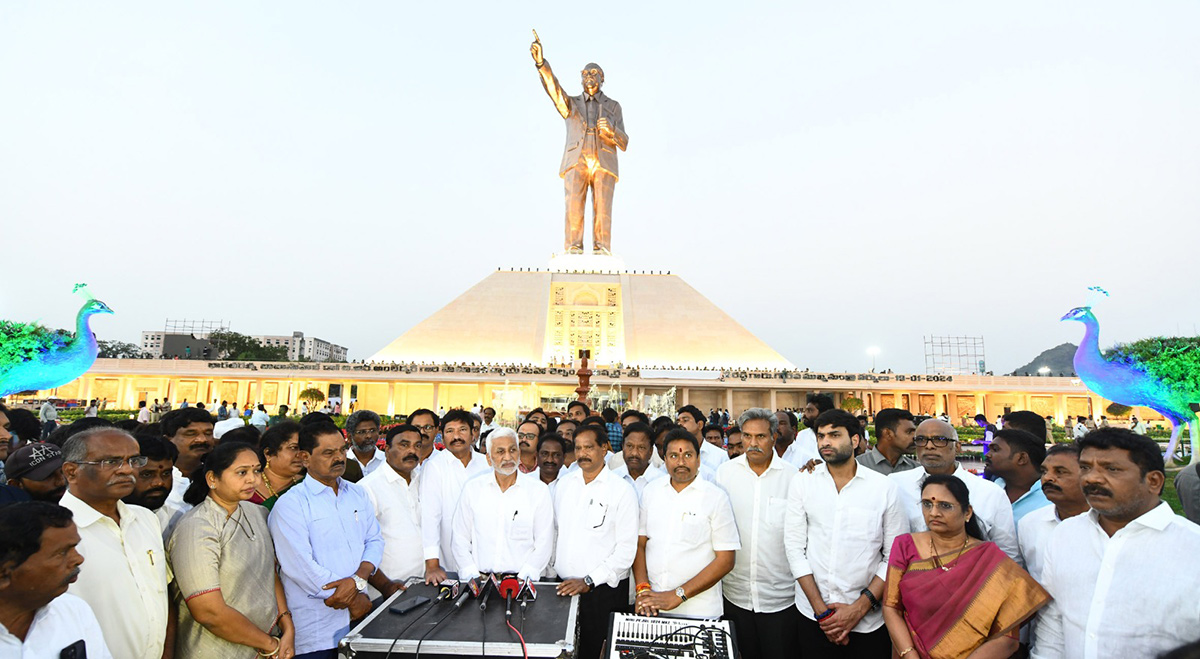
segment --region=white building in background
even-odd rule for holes
[[[262,344],[269,347],[288,347],[288,361],[298,361],[302,359],[317,362],[345,362],[347,357],[347,348],[315,337],[306,337],[303,332],[295,331],[290,336],[284,335],[257,335],[251,336]]]

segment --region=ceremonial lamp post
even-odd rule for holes
[[[590,377],[593,373],[588,367],[588,358],[590,355],[590,350],[579,350],[580,362],[580,366],[577,371],[577,375],[579,380],[579,385],[575,390],[577,396],[577,400],[581,402],[587,402],[587,396],[590,391]]]

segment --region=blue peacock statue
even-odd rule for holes
[[[86,300],[77,315],[75,335],[49,330],[37,324],[0,321],[0,397],[20,392],[50,389],[69,383],[83,374],[93,365],[98,353],[98,343],[89,325],[90,317],[98,313],[114,313],[106,304],[91,297],[84,284],[76,284],[75,292],[81,292]]]
[[[1161,414],[1172,422],[1172,432],[1166,455],[1168,462],[1173,458],[1184,424],[1188,425],[1191,445],[1191,462],[1196,464],[1200,449],[1200,430],[1196,414],[1192,411],[1191,404],[1200,401],[1200,372],[1191,361],[1196,359],[1197,350],[1185,348],[1177,355],[1165,350],[1146,352],[1117,349],[1106,359],[1099,347],[1099,323],[1089,306],[1073,308],[1061,320],[1074,320],[1085,324],[1085,334],[1074,356],[1074,367],[1079,377],[1092,391],[1108,400],[1127,406],[1144,406]]]

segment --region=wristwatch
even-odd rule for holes
[[[362,592],[366,590],[368,585],[366,580],[356,575],[352,575],[352,578],[358,591]]]
[[[594,589],[595,585],[594,582],[590,576],[584,576],[583,581],[590,591]]]
[[[675,589],[675,593],[681,600],[681,602],[686,602],[688,598],[685,593],[684,588],[681,586]]]

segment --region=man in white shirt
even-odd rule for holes
[[[86,601],[95,612],[108,647],[115,657],[134,659],[161,659],[166,639],[174,637],[175,609],[168,606],[168,584],[172,577],[167,564],[159,522],[152,512],[138,506],[127,506],[121,499],[134,491],[134,471],[147,463],[135,439],[125,431],[111,427],[98,427],[73,435],[63,446],[64,473],[69,488],[60,503],[73,513],[81,538],[78,550],[88,564],[68,592]]]
[[[950,424],[935,418],[924,421],[918,427],[914,443],[921,468],[894,473],[888,476],[899,488],[901,502],[909,520],[911,532],[927,530],[920,503],[920,485],[929,474],[954,475],[964,482],[969,491],[970,502],[985,539],[993,542],[1010,557],[1017,561],[1020,559],[1012,507],[1003,489],[993,483],[966,471],[956,460],[959,447],[957,431]]]
[[[685,428],[675,428],[666,435],[664,442],[669,477],[656,480],[646,488],[641,505],[638,550],[634,565],[636,589],[635,613],[656,616],[659,612],[681,617],[716,618],[724,612],[720,580],[733,568],[736,552],[741,546],[728,496],[718,486],[698,478],[701,442]]]
[[[1077,422],[1074,427],[1073,433],[1073,437],[1076,441],[1080,439],[1089,432],[1089,430],[1086,424],[1086,417],[1082,416],[1077,416]]]
[[[161,433],[175,445],[179,453],[173,472],[173,486],[166,502],[176,510],[185,513],[193,507],[183,501],[183,495],[190,484],[190,477],[200,465],[202,460],[215,447],[214,427],[213,416],[204,410],[189,407],[170,411],[163,415],[160,425]]]
[[[0,566],[0,656],[18,659],[60,659],[67,656],[111,659],[96,617],[85,601],[66,593],[69,584],[77,580],[83,559],[76,548],[81,540],[70,511],[60,506],[42,502],[24,502],[0,509],[0,554],[4,559]]]
[[[494,408],[490,407],[485,407],[482,411],[482,422],[480,430],[481,437],[483,434],[494,430],[500,426],[496,421],[496,412]]]
[[[458,569],[452,546],[454,518],[465,485],[471,478],[491,472],[486,457],[472,450],[470,443],[472,433],[470,413],[462,410],[453,410],[441,421],[442,435],[447,449],[437,452],[421,465],[419,493],[421,516],[421,531],[425,564],[425,579],[427,584],[438,584],[445,580],[447,570],[454,571]],[[460,578],[466,579],[471,577],[459,571]]]
[[[549,563],[553,549],[554,518],[553,507],[548,488],[535,478],[520,478],[517,469],[519,450],[515,431],[503,427],[491,433],[487,439],[487,460],[493,471],[467,481],[453,519],[452,551],[461,579],[470,579],[482,574],[498,574],[515,573],[520,580],[539,578]],[[452,418],[457,409],[446,415]]]
[[[138,402],[138,408],[137,421],[141,424],[150,424],[150,410],[148,409],[147,402],[143,400]]]
[[[741,542],[733,568],[722,580],[724,617],[734,625],[742,659],[782,659],[793,656],[797,622],[797,609],[793,606],[795,588],[786,555],[783,524],[789,486],[797,470],[776,455],[774,448],[779,422],[777,415],[764,408],[753,408],[745,411],[738,420],[745,452],[718,468],[715,482],[728,494]]]
[[[1041,490],[1052,504],[1029,512],[1018,524],[1018,538],[1022,562],[1030,575],[1040,582],[1044,554],[1048,548],[1051,536],[1061,521],[1087,512],[1090,507],[1083,492],[1080,480],[1079,449],[1075,443],[1061,443],[1050,446],[1041,465]]]
[[[528,477],[537,479],[548,487],[553,498],[560,480],[567,474],[563,469],[563,465],[565,449],[565,440],[557,434],[548,432],[541,435],[536,444],[536,452],[538,469],[525,475]]]
[[[677,417],[677,423],[695,437],[700,446],[700,457],[702,464],[708,467],[715,475],[715,470],[729,460],[727,453],[723,450],[704,441],[703,430],[706,420],[702,412],[695,405],[686,405],[678,410]]]
[[[364,477],[379,469],[387,460],[384,452],[378,448],[379,433],[381,425],[381,420],[378,414],[370,410],[360,409],[353,413],[346,419],[345,426],[346,433],[351,441],[351,446],[347,453],[347,458],[357,460]]]
[[[1188,580],[1153,557],[1187,560],[1200,554],[1200,527],[1176,514],[1160,499],[1165,479],[1164,461],[1157,442],[1126,429],[1111,427],[1091,431],[1079,442],[1081,485],[1092,511],[1062,521],[1054,531],[1044,557],[1041,582],[1054,599],[1043,610],[1036,627],[1033,654],[1035,658],[1098,659],[1102,657],[1154,657],[1197,639],[1200,604]]]
[[[819,460],[814,424],[819,415],[835,407],[831,396],[827,394],[814,393],[807,395],[806,404],[802,411],[805,428],[798,433],[795,440],[781,456],[790,463],[799,468],[804,466],[813,460]]]
[[[610,445],[606,427],[590,423],[578,429],[575,435],[576,464],[580,467],[563,478],[557,490],[554,503],[558,532],[555,555],[555,570],[563,582],[556,588],[559,596],[578,595],[579,642],[576,654],[581,657],[598,657],[606,637],[610,613],[625,610],[629,590],[628,575],[636,553],[638,537],[638,499],[632,487],[605,466],[605,456]]]
[[[635,421],[625,426],[623,448],[621,454],[623,460],[621,465],[613,470],[614,474],[626,481],[633,487],[640,503],[647,484],[667,475],[663,469],[651,465],[650,461],[654,450],[651,438],[653,431],[649,425],[639,421]]]
[[[385,466],[375,470],[359,481],[372,503],[384,543],[382,558],[379,567],[394,580],[406,583],[411,577],[424,577],[424,557],[420,528],[420,515],[417,478],[413,473],[419,462],[419,451],[424,438],[416,427],[409,424],[403,424],[390,428],[386,437],[387,446]]]
[[[883,620],[881,608],[890,552],[894,539],[910,529],[895,485],[888,477],[860,465],[854,458],[858,445],[863,441],[859,419],[846,411],[833,409],[822,413],[814,422],[822,464],[816,466],[811,473],[796,473],[789,492],[785,528],[788,561],[799,586],[794,600],[801,615],[799,623],[800,654],[814,656],[888,657],[892,644]]]

